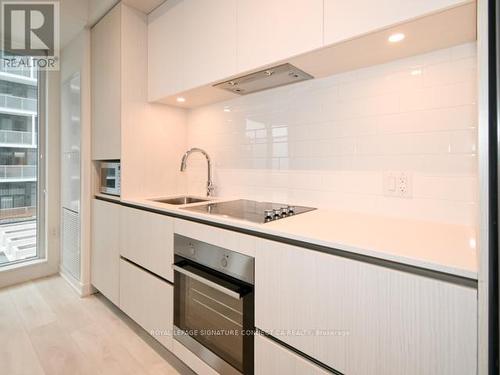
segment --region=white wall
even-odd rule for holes
[[[477,210],[477,170],[476,43],[470,43],[409,58],[251,95],[193,110],[188,115],[188,145],[205,148],[214,159],[217,194],[314,206],[444,222],[475,225]],[[413,178],[413,199],[390,198],[383,195],[383,176],[385,171],[405,171]],[[192,193],[203,193],[207,176],[200,158],[190,164],[186,188]]]
[[[126,25],[122,29],[122,59],[121,69],[122,79],[121,94],[122,106],[121,111],[122,137],[121,141],[122,181],[122,189],[121,193],[123,198],[153,196],[166,196],[179,193],[179,170],[180,158],[186,147],[186,111],[160,104],[147,103],[147,18],[143,13],[122,4],[122,22]]]

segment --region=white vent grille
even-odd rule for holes
[[[78,280],[80,280],[81,259],[80,248],[80,220],[78,212],[63,208],[62,227],[62,265],[65,270]]]

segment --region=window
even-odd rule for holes
[[[44,144],[38,134],[43,134],[38,128],[40,122],[38,121],[41,98],[40,94],[44,76],[28,70],[18,71],[14,70],[4,71],[0,66],[0,267],[17,262],[25,261],[43,256],[43,230],[43,200],[38,198],[43,193],[44,168],[39,168],[40,156],[44,148]]]

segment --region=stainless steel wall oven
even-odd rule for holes
[[[175,234],[174,247],[175,256],[174,265],[174,338],[185,346],[222,375],[231,374],[253,374],[254,318],[254,258],[236,252]]]

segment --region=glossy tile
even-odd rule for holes
[[[218,194],[253,199],[286,201],[306,205],[466,224],[475,224],[477,205],[477,140],[476,43],[469,43],[450,48],[285,87],[278,88],[193,110],[188,115],[188,140],[190,145],[207,149],[214,161],[214,175]],[[413,197],[409,199],[388,198],[383,195],[383,176],[386,171],[404,171],[413,175]],[[192,159],[188,171],[184,176],[186,189],[193,194],[203,192],[206,174],[204,161]]]

